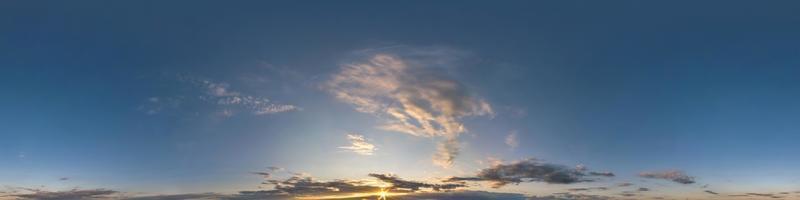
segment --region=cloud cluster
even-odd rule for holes
[[[363,135],[353,134],[347,134],[347,139],[351,142],[350,146],[346,146],[340,147],[339,148],[343,149],[362,155],[373,155],[374,151],[378,149],[372,144],[368,142],[367,141]]]
[[[349,180],[319,181],[315,180],[310,177],[293,176],[285,180],[268,180],[264,183],[274,185],[274,190],[270,190],[271,193],[294,196],[306,196],[327,195],[353,193],[363,193],[380,191],[380,187],[368,185],[361,181]]]
[[[241,93],[230,89],[230,85],[226,83],[218,83],[207,80],[195,80],[194,82],[205,89],[206,96],[201,96],[201,99],[215,103],[222,106],[236,106],[247,109],[253,114],[257,115],[270,114],[298,110],[299,108],[293,105],[287,104],[278,104],[272,103],[270,99]]]
[[[499,199],[506,200],[526,200],[525,196],[521,194],[509,193],[503,193],[480,191],[453,191],[451,192],[428,192],[410,193],[397,196],[391,196],[390,199],[395,200],[417,200],[424,199],[447,200],[495,200]],[[244,191],[234,194],[203,193],[197,194],[187,194],[167,195],[149,196],[130,198],[124,200],[185,200],[189,199],[196,200],[286,200],[295,199],[294,197],[285,195],[276,194],[265,191]],[[377,199],[377,195],[366,195],[368,196],[346,197],[327,197],[324,199],[341,200]]]
[[[447,180],[452,182],[461,181],[487,181],[492,183],[492,187],[498,188],[511,183],[517,184],[523,182],[542,182],[554,184],[567,184],[593,181],[593,179],[588,179],[587,176],[597,176],[596,173],[584,173],[585,167],[578,169],[569,168],[565,166],[540,162],[534,159],[530,159],[508,164],[501,164],[483,169],[476,175],[471,177],[452,177]],[[613,176],[613,173],[598,173],[602,176]]]
[[[451,165],[459,150],[457,135],[467,131],[461,119],[470,116],[494,115],[491,106],[485,101],[476,97],[468,91],[464,85],[448,77],[437,65],[449,65],[437,58],[429,59],[404,58],[397,55],[385,54],[371,54],[366,60],[344,65],[341,70],[326,83],[325,88],[339,100],[353,105],[357,111],[375,114],[387,120],[380,128],[387,130],[401,132],[423,137],[444,137],[445,141],[437,147],[438,151],[434,158],[434,163],[440,166],[447,167]],[[444,56],[441,54],[430,54],[437,56]]]
[[[476,191],[454,191],[452,192],[435,192],[415,193],[406,195],[391,197],[391,199],[396,200],[525,200],[526,198],[523,194],[509,193],[500,193],[496,192]]]
[[[229,117],[239,112],[243,112],[250,113],[254,115],[261,115],[278,113],[301,110],[301,108],[290,104],[283,104],[275,103],[267,98],[232,90],[230,84],[222,82],[215,82],[210,80],[187,76],[179,75],[178,80],[182,83],[192,86],[191,94],[180,94],[169,96],[156,96],[147,98],[143,104],[138,107],[139,110],[149,115],[159,114],[165,110],[170,108],[174,109],[179,107],[200,105],[205,106],[211,105],[218,110],[218,114],[224,117]]]
[[[645,178],[660,179],[671,180],[671,181],[683,184],[690,184],[695,183],[694,178],[694,177],[686,175],[684,172],[676,170],[669,170],[669,171],[647,172],[641,172],[638,176]]]
[[[417,191],[421,188],[427,188],[431,189],[435,191],[446,190],[450,190],[462,187],[467,187],[463,184],[454,184],[450,183],[446,184],[434,184],[412,181],[404,180],[396,176],[383,174],[377,174],[373,173],[368,175],[386,183],[390,183],[392,189],[397,189],[413,191]]]

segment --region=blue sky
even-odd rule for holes
[[[100,1],[43,2],[8,1],[0,3],[0,86],[4,90],[0,128],[0,184],[7,187],[8,198],[29,198],[15,193],[52,194],[74,188],[105,188],[120,196],[211,193],[225,195],[242,191],[274,191],[273,185],[260,183],[294,177],[313,177],[313,181],[370,180],[364,185],[390,184],[369,173],[392,174],[403,179],[438,184],[464,184],[450,193],[504,195],[510,198],[556,195],[600,195],[604,198],[740,198],[769,198],[773,194],[790,200],[800,183],[797,113],[800,109],[798,8],[800,4],[788,1],[750,2],[745,1],[667,2],[627,1],[599,2],[573,1],[489,1],[387,2],[359,1],[330,2]],[[551,165],[577,179],[564,184],[542,179],[536,173],[519,174],[525,180],[494,189],[491,184],[512,181],[482,177],[480,171],[524,165],[543,168]],[[615,187],[607,190],[569,191],[569,188]],[[280,192],[280,198],[316,197]],[[614,176],[591,177],[590,172],[614,172]],[[403,195],[438,195],[427,189]],[[474,178],[463,182],[445,182],[451,177]],[[679,183],[675,177],[691,177],[693,183]],[[621,183],[632,183],[631,188],[616,187]],[[268,178],[250,172],[269,172]],[[651,191],[630,191],[642,187]]]

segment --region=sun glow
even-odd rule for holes
[[[388,193],[388,189],[381,188],[381,191],[377,194],[379,194],[378,200],[387,200]]]

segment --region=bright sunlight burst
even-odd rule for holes
[[[390,189],[387,189],[381,188],[381,191],[379,192],[379,196],[378,200],[387,200],[388,190]]]

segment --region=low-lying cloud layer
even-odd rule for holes
[[[684,172],[675,170],[669,170],[669,171],[647,172],[641,172],[638,176],[645,178],[660,179],[671,180],[671,181],[683,184],[690,184],[695,183],[694,178],[694,177],[686,175]]]
[[[89,190],[75,189],[64,191],[48,191],[37,189],[23,189],[26,192],[17,193],[13,193],[5,196],[11,197],[16,199],[27,200],[72,200],[93,199],[97,199],[112,198],[111,195],[118,194],[118,191],[103,189],[91,189]]]
[[[459,151],[458,135],[467,131],[461,119],[470,116],[494,115],[491,106],[485,101],[475,96],[461,83],[450,77],[442,70],[450,64],[447,53],[435,53],[412,56],[404,57],[400,55],[385,53],[370,54],[366,59],[343,65],[340,72],[334,75],[324,87],[339,100],[353,105],[357,111],[375,114],[387,120],[380,129],[406,133],[422,137],[443,137],[444,141],[438,145],[437,152],[434,156],[434,164],[444,167],[450,167]]]
[[[492,187],[498,188],[511,183],[517,184],[523,182],[542,182],[554,184],[567,184],[583,182],[595,181],[586,177],[591,176],[613,176],[613,173],[585,173],[585,167],[571,168],[561,165],[540,162],[534,159],[529,159],[509,164],[501,164],[493,166],[489,168],[483,169],[476,175],[471,177],[452,177],[447,180],[451,182],[464,181],[487,181],[492,183]]]
[[[383,174],[377,174],[373,173],[368,175],[375,178],[376,178],[384,182],[392,185],[391,188],[394,189],[408,190],[413,191],[417,191],[423,188],[429,188],[435,191],[446,190],[450,190],[467,186],[463,184],[454,184],[450,183],[444,184],[434,184],[412,181],[407,181],[400,178],[396,176]]]

